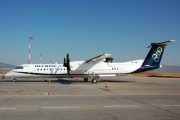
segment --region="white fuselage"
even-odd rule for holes
[[[143,62],[143,60],[134,60],[136,61],[132,61],[120,63],[108,63],[101,61],[98,63],[85,63],[84,61],[80,61],[70,62],[71,69],[70,73],[70,77],[90,77],[93,75],[100,77],[103,76],[118,76],[118,75],[131,73],[136,70],[140,68]],[[63,64],[23,64],[19,66],[6,74],[5,77],[20,78],[36,78],[40,77],[45,78],[59,78],[68,77],[66,67],[63,66]]]
[[[163,55],[164,51],[166,45],[175,42],[175,40],[169,40],[164,42],[156,43],[151,43],[151,45],[147,48],[151,48],[148,53],[145,59],[146,60],[136,60],[127,62],[117,63],[112,63],[113,58],[108,56],[110,56],[110,54],[102,54],[100,55],[85,61],[78,61],[70,62],[69,55],[68,53],[65,59],[64,57],[64,64],[24,64],[19,66],[6,74],[5,73],[5,77],[12,77],[15,82],[17,77],[18,78],[29,78],[34,77],[49,78],[53,78],[74,77],[83,77],[84,81],[88,81],[88,77],[92,77],[92,82],[95,83],[97,82],[96,78],[103,76],[116,76],[124,74],[137,73],[152,70],[161,67],[160,63]]]

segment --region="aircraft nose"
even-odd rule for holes
[[[5,74],[4,77],[11,77],[12,76],[11,72],[9,72]]]

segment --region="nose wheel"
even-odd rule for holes
[[[84,82],[88,82],[88,78],[84,78]]]
[[[15,78],[13,78],[13,82],[17,82],[19,81]]]
[[[92,83],[97,83],[97,79],[95,78],[93,78],[92,81]]]

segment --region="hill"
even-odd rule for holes
[[[180,66],[172,66],[162,65],[162,67],[158,69],[150,71],[148,72],[153,73],[180,73]]]
[[[13,65],[0,62],[0,69],[7,68],[15,68],[17,66]]]

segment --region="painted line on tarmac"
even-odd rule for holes
[[[77,108],[81,108],[81,106],[61,106],[59,107],[40,107],[43,109],[70,109]]]
[[[44,93],[44,95],[0,95],[1,96],[7,97],[11,96],[14,97],[12,96],[17,97],[21,97],[28,96],[26,97],[31,96],[29,97],[34,96],[38,96],[36,97],[40,96],[38,97],[47,96],[60,97],[87,97],[90,96],[91,97],[98,96],[96,97],[101,96],[118,96],[114,94],[100,95],[47,95],[47,93]]]
[[[104,106],[104,107],[109,108],[116,107],[114,108],[119,108],[124,107],[122,108],[129,107],[139,107],[139,105],[119,105],[115,106]]]
[[[8,110],[13,109],[11,110],[16,109],[18,108],[0,108],[0,110]]]
[[[121,94],[123,95],[119,94],[106,94],[92,95],[86,95],[88,94],[84,95],[83,94],[81,95],[67,95],[63,94],[65,95],[61,94],[63,95],[57,95],[59,94],[55,95],[57,94],[52,94],[50,91],[51,95],[47,95],[48,92],[44,92],[43,95],[37,95],[39,94],[35,95],[24,95],[26,94],[22,95],[14,95],[16,94],[12,95],[0,95],[1,96],[7,97],[5,96],[9,97],[10,96],[15,96],[19,97],[23,96],[21,97],[26,96],[50,96],[65,97],[70,97],[68,96],[75,97],[84,97],[88,96],[86,97],[91,96],[89,97],[93,96],[91,97],[96,96],[118,96],[116,95],[121,96],[180,96],[180,94],[165,94],[167,95],[163,94],[165,95],[161,94],[152,94],[154,95],[150,94],[145,94],[141,95],[143,94],[137,95],[139,94],[134,95],[136,94],[132,95],[128,94],[127,95]]]
[[[160,106],[167,107],[180,107],[180,105],[162,105]]]
[[[180,94],[117,94],[121,96],[121,95],[124,96],[180,96]]]

